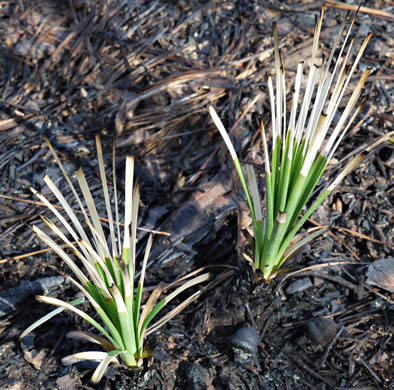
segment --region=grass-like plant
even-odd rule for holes
[[[269,152],[262,119],[260,123],[263,150],[265,157],[265,205],[266,211],[264,220],[256,177],[252,164],[242,168],[234,147],[226,130],[213,107],[209,107],[210,115],[222,136],[233,160],[247,199],[253,221],[255,234],[254,263],[263,273],[265,280],[274,277],[280,267],[304,244],[323,232],[323,228],[303,238],[298,232],[304,223],[340,182],[366,155],[369,149],[355,157],[304,211],[307,204],[335,151],[360,111],[366,99],[359,101],[370,70],[366,69],[352,91],[348,87],[372,34],[366,36],[352,64],[351,60],[355,39],[351,34],[357,14],[350,20],[350,26],[345,33],[349,13],[340,28],[329,56],[321,65],[317,65],[317,51],[324,13],[324,7],[315,25],[311,62],[303,96],[300,103],[301,87],[305,63],[298,64],[292,96],[292,102],[289,120],[287,115],[285,70],[279,44],[277,25],[273,25],[276,81],[275,90],[273,80],[268,76],[268,93],[270,97],[272,136],[272,150]],[[345,107],[335,125],[331,126],[346,91],[350,94]]]
[[[71,250],[72,254],[65,250],[40,228],[33,226],[34,231],[71,269],[76,278],[64,274],[82,293],[84,297],[68,303],[62,300],[46,296],[36,296],[39,301],[58,306],[56,310],[43,317],[23,332],[21,338],[49,319],[66,309],[76,313],[98,330],[101,335],[80,331],[70,332],[68,336],[99,344],[106,352],[93,351],[74,354],[61,359],[65,365],[82,360],[101,361],[92,377],[92,382],[99,382],[110,362],[118,362],[117,356],[129,367],[140,367],[145,356],[149,355],[144,349],[144,340],[146,336],[159,328],[184,308],[200,294],[200,289],[151,325],[151,322],[164,306],[186,289],[207,280],[210,273],[196,274],[201,273],[201,269],[187,275],[168,285],[160,284],[153,290],[146,302],[142,305],[145,274],[153,236],[149,236],[140,270],[140,277],[136,277],[136,254],[138,209],[140,198],[139,184],[133,185],[134,160],[131,156],[126,158],[125,187],[125,207],[123,241],[120,231],[116,181],[115,154],[113,152],[113,177],[115,218],[113,215],[104,166],[103,155],[100,139],[96,137],[99,168],[106,207],[108,226],[104,229],[83,171],[79,168],[75,173],[82,194],[81,198],[51,144],[47,142],[73,194],[85,221],[86,226],[81,223],[75,212],[57,187],[49,177],[45,176],[44,180],[62,206],[67,217],[63,216],[46,197],[31,188],[34,194],[51,210],[60,223],[61,228],[48,218],[42,218],[45,223],[66,246]],[[91,316],[76,307],[85,300],[89,301],[102,321],[103,326]],[[173,291],[160,300],[160,296],[172,287]],[[109,242],[108,244],[104,230],[109,230]],[[68,232],[70,239],[64,232]]]

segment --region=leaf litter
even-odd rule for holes
[[[312,2],[268,3],[256,1],[225,2],[207,1],[184,2],[144,1],[131,4],[120,1],[23,1],[1,3],[0,14],[1,67],[0,164],[1,195],[17,198],[16,202],[1,198],[0,239],[0,267],[0,297],[22,283],[56,275],[44,263],[60,266],[53,252],[19,259],[13,257],[46,248],[36,241],[28,225],[39,224],[40,215],[48,216],[42,207],[24,202],[32,199],[28,187],[44,188],[42,179],[49,168],[54,181],[64,189],[60,173],[44,145],[43,134],[50,138],[70,174],[82,165],[94,197],[100,197],[100,179],[94,156],[94,135],[101,134],[108,168],[114,133],[118,137],[117,164],[123,173],[122,161],[127,153],[136,157],[136,174],[143,186],[139,226],[145,227],[153,207],[159,210],[150,228],[172,234],[169,238],[161,235],[164,268],[148,274],[146,284],[153,287],[163,278],[179,277],[201,265],[227,265],[238,269],[148,341],[157,354],[152,367],[135,373],[122,367],[113,368],[100,388],[213,389],[342,388],[389,388],[391,384],[392,295],[386,290],[365,284],[369,263],[392,256],[392,149],[385,146],[347,178],[325,202],[318,218],[340,228],[304,249],[290,265],[288,272],[300,271],[282,282],[280,277],[267,285],[255,279],[248,264],[237,255],[237,247],[246,243],[244,230],[238,231],[238,207],[243,211],[246,206],[238,180],[232,174],[222,142],[208,118],[207,105],[215,102],[229,130],[258,93],[263,93],[242,121],[233,129],[237,152],[246,163],[253,163],[257,174],[264,175],[255,113],[270,115],[264,74],[273,72],[272,21],[278,24],[280,45],[290,79],[299,59],[310,56],[314,18],[320,6]],[[23,347],[18,340],[21,330],[48,311],[31,296],[0,322],[0,386],[6,389],[20,382],[20,388],[90,387],[88,380],[93,368],[83,366],[66,372],[60,358],[75,351],[75,344],[69,343],[53,329],[60,326],[70,330],[84,328],[79,319],[70,314],[54,320]],[[390,95],[393,77],[391,67],[393,9],[384,1],[366,1],[356,23],[362,34],[374,33],[363,63],[373,68],[367,86],[369,98],[350,135],[353,145],[343,143],[338,150],[338,162],[328,167],[327,178],[351,157],[350,153],[389,131],[393,124]],[[248,303],[261,341],[254,359],[236,362],[228,344],[237,330],[252,325],[244,304]],[[344,3],[330,1],[327,22],[323,27],[321,49],[324,53],[344,16]],[[336,333],[324,347],[310,339],[307,323],[327,319],[336,323]],[[313,286],[289,295],[286,290],[296,279],[310,278]],[[44,350],[45,362],[38,370],[24,359],[26,347],[33,357]],[[57,294],[73,299],[76,292],[68,285],[61,285]],[[59,380],[69,374],[78,381],[66,384]],[[311,274],[300,272],[307,266],[320,266]],[[139,240],[146,240],[146,232],[139,231]],[[200,196],[205,213],[197,209]],[[103,198],[97,209],[106,210]],[[211,271],[220,275],[222,267]]]

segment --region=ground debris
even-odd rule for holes
[[[66,279],[62,276],[54,276],[52,277],[42,278],[31,282],[23,280],[20,285],[14,288],[4,291],[0,293],[0,318],[5,316],[11,313],[17,309],[19,305],[23,304],[26,300],[32,297],[37,294],[46,294],[50,289],[57,288],[63,284]]]
[[[167,232],[172,236],[156,235],[146,281],[151,287],[159,281],[169,281],[197,267],[210,265],[232,267],[237,270],[164,327],[147,342],[164,357],[138,372],[121,367],[112,369],[99,386],[101,390],[210,388],[235,390],[280,389],[364,389],[391,388],[393,360],[391,352],[393,315],[390,292],[381,284],[374,289],[365,284],[366,268],[392,256],[393,238],[392,191],[393,150],[385,146],[349,176],[313,217],[316,223],[333,227],[330,232],[286,265],[286,272],[297,272],[307,266],[315,267],[299,277],[314,278],[315,284],[286,295],[277,288],[284,275],[266,285],[261,279],[248,280],[253,271],[241,257],[243,232],[250,225],[238,179],[231,175],[234,168],[208,115],[207,104],[212,103],[230,131],[250,101],[260,94],[257,103],[230,132],[242,162],[253,164],[259,179],[259,191],[264,187],[264,159],[254,114],[262,114],[268,133],[271,122],[265,75],[273,73],[272,22],[278,23],[280,46],[288,77],[294,76],[299,60],[310,66],[313,23],[320,10],[321,2],[213,1],[150,1],[92,0],[48,1],[23,0],[0,3],[0,92],[0,193],[13,198],[0,198],[0,295],[12,303],[0,308],[5,314],[0,323],[0,389],[87,388],[90,369],[65,373],[61,358],[75,352],[75,343],[64,342],[59,329],[89,329],[80,319],[67,312],[43,325],[34,336],[34,350],[46,352],[46,359],[38,358],[39,371],[25,359],[18,336],[30,324],[48,312],[48,307],[29,300],[29,311],[14,310],[29,297],[43,290],[18,290],[25,282],[49,277],[52,273],[43,264],[59,267],[58,258],[36,240],[28,225],[43,225],[39,215],[50,216],[31,195],[29,186],[45,193],[42,177],[48,172],[68,199],[71,195],[44,142],[43,135],[49,136],[71,177],[76,168],[83,167],[94,197],[101,197],[99,173],[95,164],[94,135],[101,134],[108,172],[113,139],[117,137],[116,159],[122,162],[127,154],[136,157],[136,173],[141,184],[141,214],[137,225]],[[321,188],[341,170],[355,150],[364,148],[373,138],[387,133],[393,124],[390,92],[392,87],[393,25],[387,1],[365,0],[356,21],[361,33],[374,32],[362,65],[373,68],[366,88],[367,102],[327,170]],[[256,351],[256,365],[235,364],[228,341],[239,328],[250,326],[243,306],[249,303],[262,342]],[[330,0],[320,38],[319,59],[325,56],[346,12],[339,9],[358,6]],[[325,347],[311,345],[305,336],[306,323],[322,318],[338,325],[333,339]],[[288,84],[286,103],[290,105],[292,85]],[[75,296],[71,288],[65,292],[67,302]],[[105,210],[104,199],[98,202],[99,215]],[[141,230],[138,238],[145,241],[147,233]],[[37,252],[35,256],[18,257],[29,252]],[[125,183],[118,181],[120,193]]]
[[[366,274],[367,278],[366,283],[377,286],[390,292],[394,294],[394,258],[385,258],[374,261],[369,267]]]

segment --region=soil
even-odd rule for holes
[[[241,188],[228,153],[208,116],[207,105],[212,102],[229,130],[235,123],[233,134],[237,150],[244,162],[253,163],[264,184],[263,157],[255,114],[262,114],[269,130],[270,119],[265,74],[273,72],[272,22],[276,21],[288,79],[293,79],[298,60],[310,58],[314,20],[322,5],[318,2],[214,1],[144,1],[132,2],[96,0],[41,1],[0,2],[1,79],[0,150],[0,298],[20,295],[19,303],[0,318],[0,389],[9,389],[323,389],[393,389],[393,295],[386,286],[366,284],[369,264],[392,257],[392,193],[393,151],[385,143],[343,181],[306,224],[304,230],[318,225],[330,225],[330,231],[297,254],[278,277],[267,284],[241,256],[251,249],[246,245],[245,230],[250,222]],[[134,155],[137,161],[136,172],[142,187],[139,226],[172,234],[156,234],[146,285],[169,282],[199,267],[209,267],[219,283],[205,290],[201,297],[146,341],[155,354],[138,372],[122,366],[110,366],[99,386],[88,382],[94,368],[88,363],[65,367],[60,359],[74,352],[95,349],[91,345],[66,338],[67,332],[77,329],[88,330],[88,325],[71,313],[63,312],[21,341],[19,334],[51,308],[34,300],[35,292],[23,293],[23,283],[57,275],[48,264],[69,271],[32,233],[30,225],[43,225],[39,215],[51,215],[28,190],[31,186],[49,195],[42,178],[48,173],[70,199],[72,194],[61,181],[61,174],[42,137],[49,137],[69,172],[82,166],[101,211],[105,210],[96,160],[94,137],[101,136],[109,173],[115,134],[118,178],[123,178],[125,155]],[[366,1],[355,22],[360,35],[374,34],[360,65],[373,67],[366,88],[367,102],[323,178],[331,180],[356,150],[361,150],[393,127],[393,7],[391,1]],[[345,16],[344,8],[357,5],[329,2],[321,35],[321,52],[327,54],[337,28]],[[77,292],[69,283],[60,283],[44,293],[71,301]],[[237,120],[258,92],[263,95],[238,124]],[[148,234],[141,230],[138,235],[142,248]]]

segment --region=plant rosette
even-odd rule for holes
[[[270,280],[276,275],[281,266],[299,251],[302,246],[327,230],[325,227],[305,236],[298,232],[311,215],[336,187],[347,174],[352,170],[375,148],[392,137],[393,132],[383,136],[350,161],[332,182],[328,184],[310,204],[315,189],[338,146],[350,128],[366,101],[366,97],[361,98],[364,86],[371,69],[366,68],[353,90],[349,91],[349,85],[372,34],[367,35],[352,62],[355,39],[351,33],[354,26],[357,14],[350,20],[350,27],[346,29],[349,17],[349,12],[340,27],[329,56],[320,66],[316,65],[319,39],[325,9],[323,7],[319,18],[315,24],[312,54],[305,90],[301,99],[301,88],[305,66],[304,61],[298,64],[292,95],[292,102],[289,116],[286,110],[286,83],[283,59],[279,46],[278,31],[276,23],[273,27],[275,62],[275,87],[270,75],[267,82],[270,100],[272,141],[269,149],[263,123],[260,119],[260,128],[265,159],[265,214],[263,214],[256,176],[252,165],[242,166],[227,131],[213,107],[209,106],[209,112],[227,147],[232,158],[247,200],[253,222],[254,234],[254,261],[244,253],[244,257],[261,270],[265,279]],[[350,94],[343,112],[339,114],[339,106],[347,90]],[[333,119],[339,115],[339,121]]]
[[[196,291],[184,301],[152,323],[163,307],[185,290],[209,279],[209,273],[202,273],[203,268],[193,272],[168,285],[160,284],[154,288],[146,302],[142,304],[145,274],[153,239],[150,234],[140,269],[140,277],[136,276],[136,254],[138,209],[140,198],[140,189],[138,184],[133,185],[134,167],[134,157],[126,157],[125,182],[125,206],[123,240],[120,230],[115,162],[115,144],[113,152],[113,177],[114,195],[112,200],[108,190],[100,138],[96,137],[98,160],[106,208],[106,225],[100,218],[85,176],[81,168],[75,172],[81,193],[81,197],[48,139],[46,141],[70,188],[79,207],[78,211],[74,210],[51,179],[46,175],[44,181],[60,204],[65,216],[44,196],[32,188],[31,190],[55,216],[61,227],[47,217],[41,218],[62,244],[58,243],[37,226],[31,227],[37,236],[55,252],[73,272],[74,278],[58,270],[80,290],[83,296],[70,302],[47,296],[37,296],[37,300],[59,307],[40,319],[23,332],[22,338],[39,326],[64,310],[68,309],[83,318],[98,331],[100,335],[82,331],[69,332],[66,336],[99,344],[105,351],[90,351],[77,353],[63,358],[62,362],[67,365],[86,360],[98,361],[99,365],[93,373],[92,382],[99,382],[110,362],[119,363],[119,357],[128,367],[141,367],[144,357],[151,355],[144,350],[144,341],[147,336],[161,327],[200,295],[201,290]],[[86,300],[89,301],[101,320],[102,324],[85,312],[76,307]],[[77,214],[83,214],[85,224],[81,223]],[[109,231],[109,241],[104,233],[105,225]],[[164,295],[169,289],[174,291]],[[115,217],[112,211],[114,203]],[[69,237],[62,232],[68,232]]]

